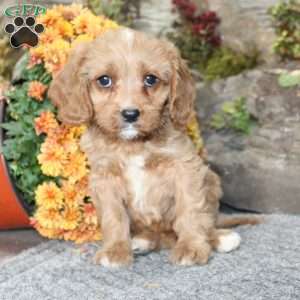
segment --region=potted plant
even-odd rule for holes
[[[5,159],[2,153],[0,153],[0,229],[27,227],[28,227],[30,223],[28,215],[29,209],[21,199],[10,176],[8,167]],[[0,122],[4,121],[5,106],[4,101],[0,101]],[[0,149],[2,148],[4,135],[3,131],[0,127]]]

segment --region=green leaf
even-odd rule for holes
[[[283,73],[285,74],[281,74],[278,79],[278,82],[281,87],[286,87],[284,88],[296,86],[300,85],[300,74],[294,73],[296,74],[288,73]]]
[[[21,123],[17,122],[11,122],[9,123],[4,123],[0,124],[0,127],[4,128],[6,130],[6,134],[9,136],[17,136],[23,134],[23,128]]]

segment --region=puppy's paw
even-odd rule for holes
[[[203,265],[207,263],[210,256],[211,251],[211,247],[207,242],[203,241],[202,243],[198,243],[188,242],[190,243],[182,242],[178,242],[175,247],[172,251],[170,259],[175,264],[186,266],[197,264]]]
[[[132,252],[130,248],[126,242],[119,242],[110,247],[106,249],[101,250],[97,252],[94,258],[94,262],[98,264],[100,264],[106,267],[115,268],[126,266],[132,263],[133,259]]]
[[[145,238],[140,237],[136,236],[138,237],[133,237],[132,242],[132,249],[134,253],[146,253],[151,251],[155,249],[155,242]]]

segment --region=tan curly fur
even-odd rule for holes
[[[90,194],[95,205],[103,234],[104,246],[96,255],[96,260],[106,266],[117,266],[129,264],[133,258],[133,250],[147,251],[164,247],[171,248],[171,261],[178,264],[186,265],[207,263],[213,248],[226,252],[238,247],[240,237],[232,235],[232,231],[216,229],[219,201],[222,194],[219,178],[199,157],[185,129],[194,112],[195,89],[193,80],[184,61],[180,57],[176,48],[168,42],[149,37],[126,28],[107,32],[92,42],[82,44],[74,50],[63,70],[54,78],[49,91],[49,96],[57,107],[60,120],[69,124],[88,124],[88,129],[81,139],[82,150],[87,153],[91,169],[89,181]],[[140,110],[138,121],[131,125],[125,124],[120,112],[128,107]],[[97,79],[104,75],[109,75],[114,83],[108,88],[100,87]],[[144,78],[150,74],[154,75],[160,80],[151,88],[143,86]],[[230,236],[229,245],[220,245],[226,240],[226,236]]]

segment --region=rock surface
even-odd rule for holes
[[[282,89],[277,82],[277,75],[272,74],[272,70],[254,70],[237,76],[215,82],[211,85],[199,84],[198,89],[199,94],[197,104],[198,115],[204,127],[204,138],[208,152],[208,159],[212,166],[222,177],[225,195],[222,201],[237,208],[263,212],[300,213],[300,97],[299,92],[296,88]],[[248,109],[257,121],[257,125],[248,137],[226,130],[219,132],[209,129],[208,124],[213,113],[219,111],[224,101],[230,101],[241,96],[245,96]]]
[[[148,0],[146,1],[141,1],[141,17],[134,21],[133,27],[144,32],[154,35],[158,36],[171,28],[173,23],[177,16],[176,14],[172,13],[172,0],[166,0],[163,1],[159,0]]]
[[[268,9],[272,6],[278,3],[278,0],[261,0],[259,1],[243,0],[234,1],[230,0],[209,0],[208,5],[210,9],[216,11],[221,18],[221,22],[220,29],[223,36],[224,43],[236,50],[248,53],[253,49],[257,49],[261,54],[261,58],[268,63],[273,63],[275,58],[272,54],[272,44],[274,43],[275,35],[270,16],[268,14]]]

